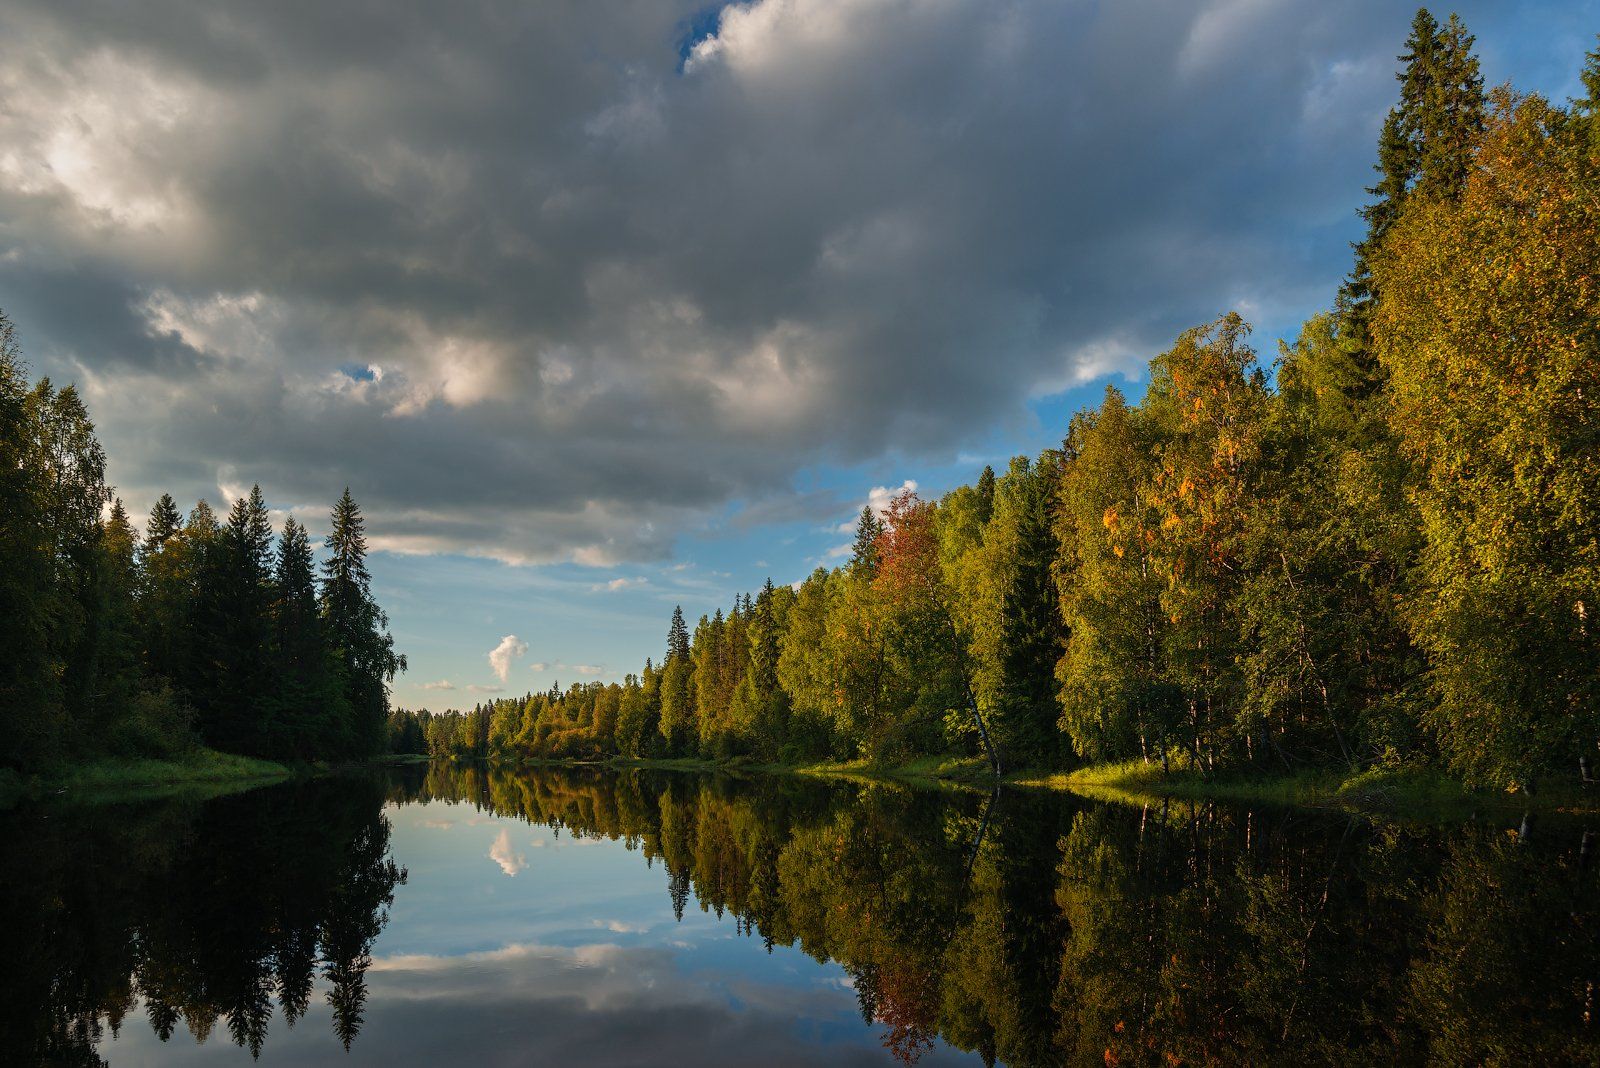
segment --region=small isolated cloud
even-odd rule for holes
[[[572,665],[572,670],[580,675],[587,676],[597,676],[605,673],[605,669],[603,665],[580,664]]]
[[[529,648],[528,644],[514,635],[506,635],[488,655],[488,659],[495,673],[502,683],[507,682],[513,661],[526,655]]]
[[[514,877],[528,866],[525,854],[515,851],[511,843],[508,829],[502,829],[491,847],[488,856],[499,865],[507,876]]]
[[[864,506],[870,508],[881,519],[886,517],[890,501],[903,492],[916,492],[919,484],[915,479],[906,479],[899,487],[877,486],[871,488]],[[824,563],[839,560],[852,554],[855,545],[853,541],[831,546],[821,558]],[[834,528],[836,533],[855,534],[861,513],[857,512]]]
[[[535,672],[542,672],[550,668],[552,665],[547,662],[541,662],[534,662],[529,665],[529,670]]]
[[[431,682],[422,684],[422,689],[430,691],[451,691],[456,689],[455,683],[442,679],[435,682]]]
[[[649,585],[649,580],[644,577],[619,577],[608,582],[591,586],[591,592],[615,592]]]
[[[648,925],[644,924],[631,923],[619,920],[601,920],[597,919],[592,921],[593,926],[618,934],[646,934],[650,929]]]
[[[867,503],[880,517],[886,513],[890,502],[893,498],[903,492],[915,492],[918,488],[918,482],[913,479],[907,479],[898,487],[877,486],[870,490]]]
[[[915,492],[918,488],[918,482],[913,479],[906,479],[899,487],[879,486],[871,488],[863,505],[870,508],[881,518],[887,514],[888,506],[894,497],[905,491]],[[858,509],[832,529],[839,533],[854,533],[859,522],[860,510]],[[837,548],[829,553],[830,557],[840,555],[840,550]]]
[[[504,692],[505,687],[479,684],[468,684],[467,689],[470,693],[483,694],[496,694]]]

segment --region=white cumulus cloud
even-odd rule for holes
[[[505,635],[488,655],[490,665],[501,682],[505,683],[508,679],[512,664],[516,660],[526,655],[529,649],[528,643],[513,635]]]

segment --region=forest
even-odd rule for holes
[[[400,750],[508,759],[698,758],[779,762],[855,759],[892,763],[931,753],[984,756],[1006,771],[1134,760],[1200,770],[1415,766],[1441,769],[1471,785],[1532,791],[1540,781],[1592,781],[1600,732],[1600,272],[1600,51],[1588,55],[1583,98],[1564,105],[1502,87],[1485,92],[1472,37],[1454,15],[1443,23],[1419,11],[1401,57],[1399,98],[1383,125],[1362,238],[1335,301],[1265,363],[1237,313],[1186,331],[1150,362],[1146,394],[1133,404],[1116,387],[1072,420],[1060,445],[931,501],[904,491],[881,513],[863,510],[850,561],[790,587],[769,584],[694,624],[674,612],[664,655],[621,683],[593,683],[484,704],[468,712],[393,714],[390,734]]]
[[[259,485],[220,518],[203,499],[184,517],[169,494],[156,501],[141,536],[106,478],[106,456],[76,388],[30,379],[12,323],[0,314],[0,608],[0,771],[32,773],[91,758],[178,757],[202,745],[226,752],[280,760],[346,760],[379,754],[387,748],[388,685],[406,665],[387,630],[387,618],[372,596],[363,516],[347,488],[333,510],[320,569],[306,528],[290,515],[276,537]]]

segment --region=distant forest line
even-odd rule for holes
[[[446,713],[398,712],[390,718],[393,745],[405,751],[504,758],[698,757],[782,762],[990,752],[1005,769],[1135,759],[1200,768],[1437,765],[1475,785],[1530,789],[1543,777],[1590,780],[1600,748],[1600,94],[1600,50],[1587,56],[1584,98],[1561,105],[1505,87],[1485,93],[1472,38],[1454,15],[1442,24],[1421,10],[1401,57],[1400,96],[1383,126],[1363,238],[1331,310],[1312,318],[1266,373],[1236,313],[1187,331],[1151,362],[1148,392],[1137,405],[1110,387],[1100,408],[1075,415],[1061,444],[930,502],[902,492],[882,515],[864,509],[851,561],[791,587],[770,584],[689,627],[675,611],[664,656],[618,684],[589,683]]]

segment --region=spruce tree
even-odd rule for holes
[[[318,612],[314,560],[306,529],[290,515],[286,520],[278,548],[275,571],[276,597],[273,616],[277,662],[277,703],[275,751],[310,758],[320,754],[348,752],[353,748],[352,728],[344,687],[324,638],[322,621]]]
[[[1585,96],[1572,102],[1574,115],[1586,126],[1588,147],[1591,154],[1600,155],[1600,46],[1587,53],[1585,65],[1580,75],[1580,79],[1585,89]]]
[[[870,576],[876,572],[881,555],[880,540],[884,532],[884,526],[869,504],[863,508],[858,521],[852,556],[852,567]]]
[[[981,524],[987,524],[993,513],[996,484],[996,477],[992,466],[986,464],[978,480],[976,488],[978,497],[978,519]]]
[[[1411,197],[1452,198],[1458,196],[1470,171],[1472,148],[1484,127],[1486,104],[1478,61],[1472,52],[1474,39],[1454,14],[1442,28],[1425,8],[1417,10],[1396,77],[1401,86],[1399,103],[1388,113],[1379,139],[1378,182],[1367,190],[1376,199],[1360,211],[1368,226],[1367,236],[1355,246],[1355,264],[1339,295],[1344,322],[1340,331],[1353,343],[1367,379],[1373,380],[1380,373],[1368,355],[1372,303],[1379,298],[1372,280],[1372,263],[1390,229],[1397,222]]]
[[[249,496],[235,501],[219,542],[219,565],[214,573],[218,584],[212,633],[208,636],[218,670],[218,692],[212,695],[200,724],[209,744],[230,751],[267,754],[267,740],[275,731],[267,721],[274,704],[271,606],[273,601],[272,547],[273,531],[259,485],[253,486]]]
[[[688,657],[690,653],[690,639],[680,604],[674,610],[669,627],[666,661]]]
[[[141,670],[135,612],[137,578],[136,547],[138,539],[120,498],[116,498],[103,528],[95,570],[93,641],[96,681],[91,703],[91,728],[99,739],[110,736],[127,716],[139,686]],[[138,740],[130,736],[124,738],[126,746],[134,747]]]
[[[395,654],[386,616],[372,598],[363,518],[347,486],[331,517],[332,529],[325,545],[329,555],[323,566],[321,609],[329,642],[335,650],[344,676],[349,710],[352,755],[366,756],[382,751],[388,707],[388,685],[406,666],[405,657]]]
[[[183,518],[170,494],[163,494],[151,510],[139,554],[139,594],[136,607],[137,628],[143,656],[145,674],[154,682],[162,680],[175,685],[183,676],[184,640],[190,595],[185,566],[189,545],[183,537]]]

